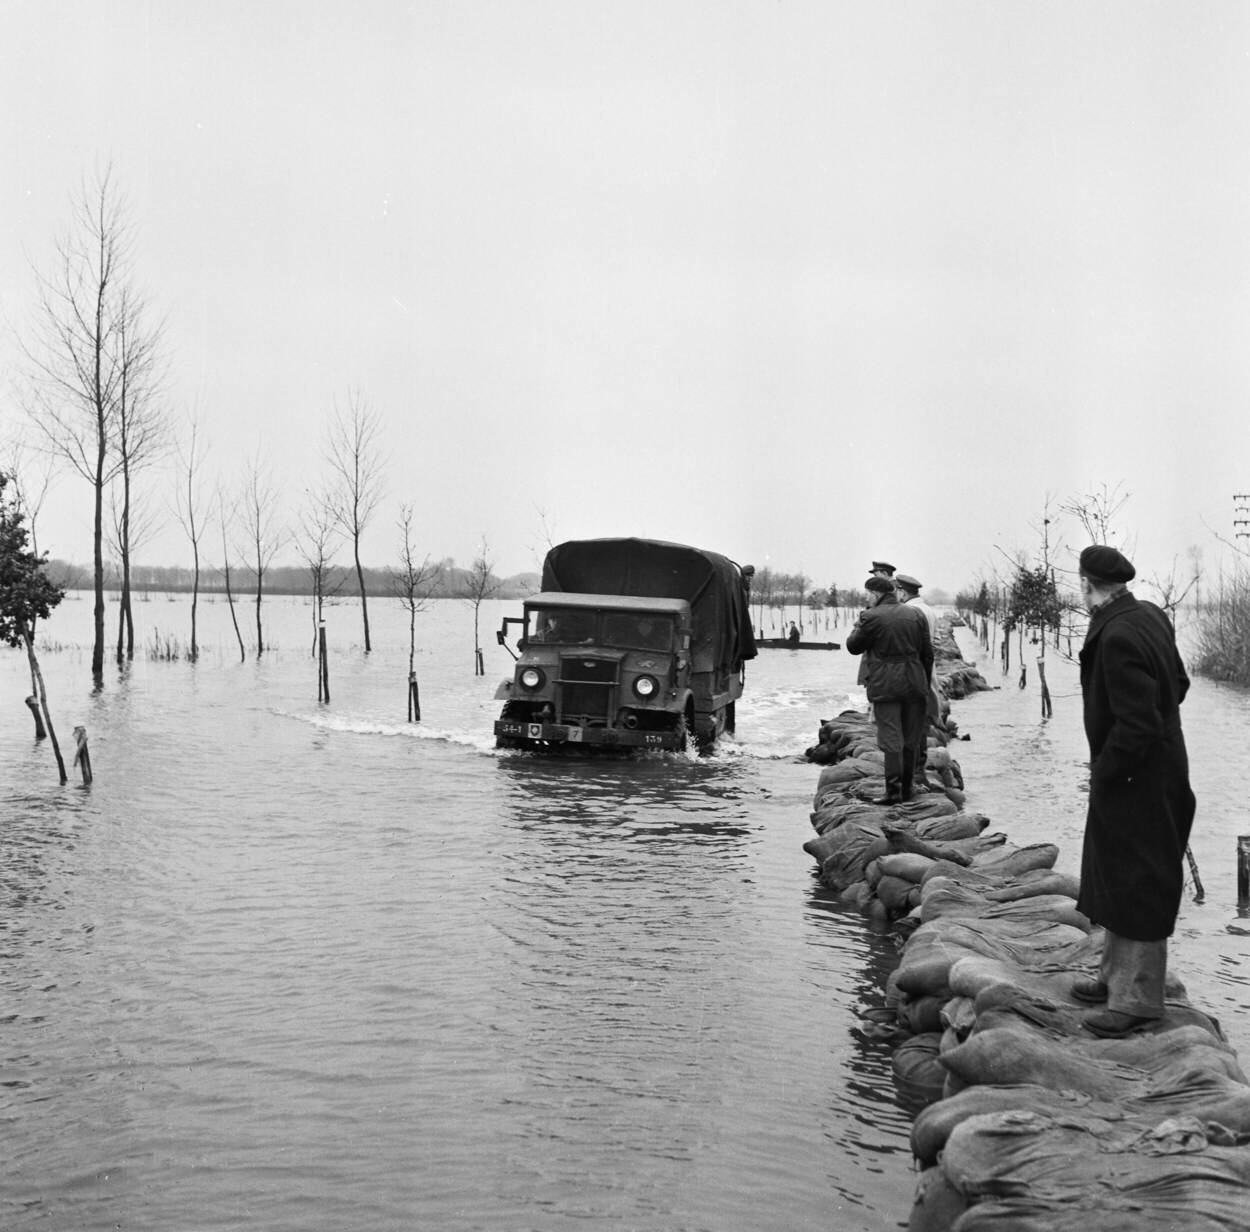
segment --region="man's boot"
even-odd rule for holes
[[[890,805],[902,802],[902,777],[903,769],[902,754],[898,753],[886,752],[884,755],[885,795],[870,801],[876,805]]]
[[[916,755],[914,749],[906,748],[901,755],[901,771],[900,794],[901,802],[910,802],[914,797],[914,776],[916,760]]]
[[[928,749],[927,745],[917,751],[915,770],[915,782],[916,786],[926,791],[937,790],[936,786],[928,776],[927,771],[927,757]]]

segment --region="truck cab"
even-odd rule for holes
[[[682,750],[691,739],[704,749],[735,726],[735,704],[744,689],[744,661],[756,655],[747,605],[750,572],[721,555],[678,544],[638,539],[573,540],[551,549],[544,563],[542,591],[524,601],[522,617],[506,617],[497,639],[508,649],[509,626],[520,626],[513,674],[496,692],[504,707],[494,726],[497,747],[539,749]]]
[[[686,600],[551,592],[536,595],[525,601],[513,679],[503,682],[495,696],[505,703],[495,730],[500,747],[548,746],[567,743],[620,748],[682,749],[694,730],[694,703],[690,677],[691,607]],[[506,618],[498,639],[506,646],[508,628],[517,618]]]

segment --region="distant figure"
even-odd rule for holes
[[[1079,555],[1081,594],[1091,616],[1079,662],[1085,726],[1090,756],[1089,795],[1077,908],[1107,931],[1098,980],[1079,980],[1071,990],[1076,999],[1107,1006],[1086,1016],[1084,1027],[1100,1037],[1120,1037],[1163,1017],[1168,937],[1173,933],[1183,887],[1183,861],[1195,812],[1179,710],[1190,684],[1167,616],[1155,605],[1135,599],[1125,584],[1135,576],[1135,567],[1112,546],[1089,546]]]
[[[800,644],[801,636],[799,629],[795,623],[791,622],[787,638],[788,644],[791,646],[796,647]]]
[[[936,672],[931,669],[927,702],[924,734],[919,744],[916,772],[916,782],[926,788],[933,786],[927,775],[928,743],[927,734],[929,726],[942,727],[942,697]],[[937,615],[933,608],[920,598],[921,583],[911,575],[896,573],[895,580],[901,602],[924,615],[928,624],[930,636],[936,652],[938,632]]]
[[[872,706],[878,745],[884,754],[886,795],[872,802],[882,806],[912,800],[918,737],[923,739],[929,682],[933,661],[933,647],[923,615],[898,602],[893,580],[873,575],[864,583],[870,603],[846,639],[846,648],[851,654],[864,654],[867,696]]]

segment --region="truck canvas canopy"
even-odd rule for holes
[[[689,601],[698,635],[691,651],[695,672],[735,671],[756,653],[745,588],[739,567],[726,556],[684,545],[634,538],[571,541],[552,548],[544,561],[542,591],[678,599]]]

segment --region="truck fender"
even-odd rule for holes
[[[504,678],[496,689],[494,696],[494,700],[506,700],[511,697],[512,689],[512,679]]]

